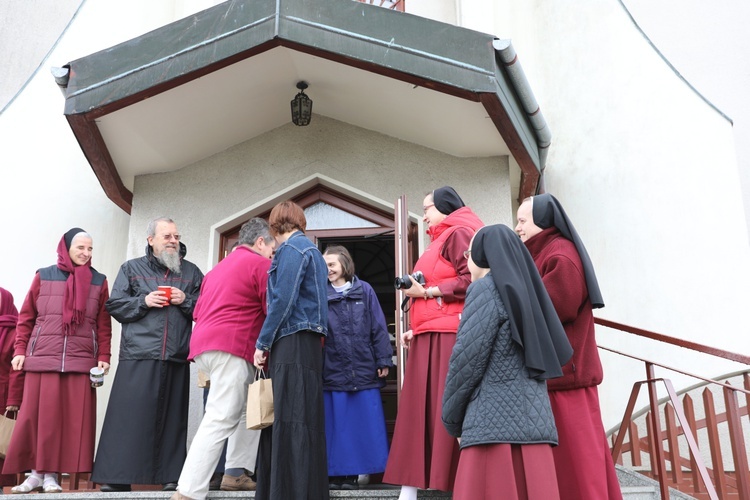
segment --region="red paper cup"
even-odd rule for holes
[[[164,297],[165,297],[167,301],[167,305],[169,305],[171,298],[171,287],[169,286],[158,286],[158,290],[164,292]]]

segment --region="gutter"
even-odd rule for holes
[[[533,190],[523,188],[526,172],[522,172],[521,190],[519,202],[527,197],[544,192],[544,172],[546,165],[546,160],[552,136],[550,129],[542,113],[521,65],[516,52],[509,39],[494,39],[493,44],[498,60],[501,61],[516,94],[536,137],[539,156],[539,179],[534,183],[535,187],[532,192],[524,192]]]

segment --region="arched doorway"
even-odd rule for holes
[[[365,203],[323,184],[317,184],[297,195],[278,199],[290,199],[304,208],[307,221],[306,235],[324,252],[326,245],[337,244],[345,246],[353,256],[357,276],[370,284],[375,291],[385,316],[394,351],[394,366],[396,362],[396,348],[397,294],[393,284],[396,274],[395,214]],[[386,387],[381,391],[389,438],[392,437],[398,407],[398,369],[389,372]],[[249,214],[243,219],[238,219],[236,225],[222,232],[220,236],[219,251],[220,259],[226,256],[238,239],[240,226],[250,218]],[[406,252],[410,270],[418,255],[417,224],[411,221],[407,224],[408,242]],[[266,218],[270,215],[270,208],[251,216]]]

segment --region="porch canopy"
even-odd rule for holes
[[[231,0],[105,50],[80,58],[53,72],[65,96],[65,115],[80,145],[108,197],[129,214],[135,176],[178,169],[290,122],[290,101],[298,91],[295,84],[302,79],[310,84],[305,93],[313,100],[313,117],[321,115],[460,157],[513,156],[521,170],[520,197],[534,194],[538,186],[550,134],[509,42],[460,27],[349,0]]]

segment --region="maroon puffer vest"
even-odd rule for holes
[[[36,301],[37,317],[27,348],[23,370],[33,372],[63,372],[86,373],[97,364],[98,348],[96,330],[96,320],[100,309],[99,298],[106,277],[92,268],[92,279],[83,322],[71,331],[67,337],[63,335],[62,319],[63,299],[68,274],[55,266],[51,266],[39,270],[41,285],[39,296]]]

